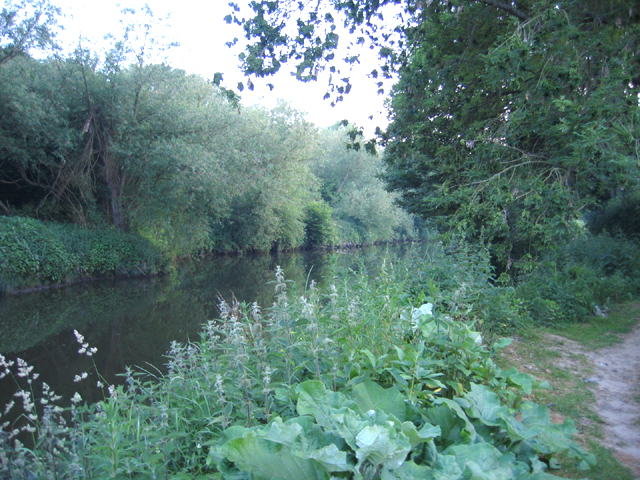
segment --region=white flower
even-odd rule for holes
[[[74,329],[74,334],[76,338],[77,342],[81,344],[84,343],[84,339],[83,335],[81,335],[78,331]]]
[[[117,399],[117,390],[115,386],[114,385],[110,385],[108,388],[109,393],[112,398]]]
[[[75,392],[75,393],[71,400],[72,403],[77,404],[82,401],[82,398],[78,392]]]

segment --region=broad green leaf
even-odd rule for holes
[[[507,378],[509,382],[520,387],[525,394],[529,395],[532,391],[532,387],[535,381],[530,375],[523,373],[517,372],[519,373],[510,374]]]
[[[403,434],[398,432],[390,426],[375,425],[371,426],[367,426],[360,431],[356,438],[357,447],[356,452],[356,457],[358,461],[357,469],[366,461],[374,465],[381,465],[389,469],[394,469],[400,467],[406,459],[411,449],[411,445],[409,441]]]
[[[339,450],[335,444],[330,445],[317,450],[316,450],[310,454],[310,458],[317,461],[319,463],[329,472],[341,472],[354,471],[354,463],[349,461],[346,452]]]
[[[502,424],[502,415],[508,415],[508,408],[501,406],[500,397],[489,388],[483,385],[471,384],[471,390],[465,394],[465,398],[469,401],[470,405],[467,411],[469,416],[479,419],[488,426],[497,426]]]
[[[326,480],[325,470],[316,461],[293,455],[289,449],[281,444],[277,444],[256,436],[254,432],[248,432],[244,437],[235,439],[228,442],[221,448],[229,460],[235,464],[237,468],[243,471],[250,472],[254,480]]]
[[[458,465],[454,457],[450,455],[439,455],[433,467],[422,465],[418,465],[411,461],[407,461],[399,468],[392,472],[398,480],[458,480],[462,478],[462,471]]]
[[[446,446],[457,443],[462,441],[461,431],[464,425],[463,421],[446,405],[437,405],[426,410],[425,415],[430,423],[440,428],[441,430],[440,442]]]
[[[385,389],[373,381],[367,381],[357,385],[353,388],[351,396],[360,408],[363,413],[381,411],[393,415],[401,421],[406,420],[406,412],[405,397],[394,387]]]
[[[457,401],[462,401],[469,402],[464,399],[457,398],[456,401],[444,398],[434,400],[434,405],[444,405],[450,408],[450,410],[454,413],[464,422],[464,426],[460,432],[462,443],[475,443],[477,435],[475,429],[475,428],[460,405]]]
[[[267,431],[264,435],[266,439],[272,442],[281,444],[286,446],[291,447],[296,439],[302,434],[303,428],[301,424],[297,422],[291,422],[283,423],[281,418],[277,417],[266,427]]]
[[[446,449],[444,454],[454,456],[458,465],[464,472],[464,479],[509,480],[516,478],[527,470],[525,465],[516,461],[513,454],[503,454],[491,444],[485,443],[478,443],[469,445],[455,445]]]
[[[431,439],[439,437],[442,433],[440,426],[434,426],[428,423],[427,423],[418,431],[415,425],[411,422],[404,422],[402,428],[403,433],[409,440],[413,448],[418,444],[426,442]]]

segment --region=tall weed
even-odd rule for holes
[[[384,261],[373,271],[333,272],[327,289],[321,290],[314,284],[300,285],[287,281],[280,267],[275,271],[275,304],[264,311],[256,304],[220,299],[220,319],[206,323],[198,342],[172,343],[164,372],[143,369],[127,370],[120,386],[97,384],[104,394],[104,400],[88,406],[77,393],[63,416],[61,407],[46,407],[59,401],[57,397],[35,409],[35,396],[25,385],[34,375],[26,364],[15,366],[1,358],[2,374],[15,376],[25,414],[3,421],[0,473],[16,478],[193,478],[199,475],[214,475],[218,478],[246,478],[250,469],[228,447],[258,434],[279,442],[275,429],[285,432],[292,421],[305,444],[313,438],[335,439],[336,458],[345,458],[341,478],[379,478],[383,471],[409,465],[401,478],[423,478],[439,457],[448,462],[458,446],[471,442],[487,444],[484,453],[472,451],[478,462],[508,462],[510,471],[524,473],[545,470],[538,456],[547,460],[567,449],[585,463],[591,458],[570,442],[571,423],[553,431],[544,408],[523,403],[521,399],[539,384],[530,376],[497,368],[491,356],[508,342],[487,345],[464,317],[472,302],[490,286],[482,281],[482,269],[468,271],[473,254],[465,250],[448,260],[439,246],[429,253],[433,262],[419,274],[415,271],[420,254],[410,251],[407,260],[396,264]],[[429,290],[419,289],[432,273],[442,268],[441,261],[452,261],[450,275],[456,268],[461,277],[445,288],[425,283]],[[396,439],[402,447],[386,461],[375,442],[362,451],[365,432]],[[318,472],[327,467],[317,456],[328,454],[312,450],[303,455]],[[350,424],[346,431],[326,422],[335,413]],[[300,402],[316,402],[319,409],[314,421]],[[533,408],[537,414],[529,419],[543,430],[517,423]],[[81,356],[96,352],[77,334]],[[416,296],[431,296],[438,301],[415,308]],[[304,478],[298,469],[286,475],[281,471],[276,478]],[[351,406],[354,395],[369,408]],[[79,384],[95,376],[77,375]],[[251,458],[264,452],[248,449]],[[551,445],[545,438],[563,438]],[[318,417],[326,407],[327,417]]]

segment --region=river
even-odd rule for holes
[[[229,300],[234,296],[241,302],[257,302],[265,309],[273,303],[276,265],[283,267],[286,278],[302,290],[312,280],[320,283],[331,276],[332,269],[375,269],[382,257],[395,258],[404,254],[405,246],[373,246],[346,252],[302,252],[201,258],[180,264],[172,275],[154,278],[120,280],[99,280],[17,296],[0,297],[0,352],[11,361],[21,357],[40,374],[38,381],[44,381],[63,397],[62,406],[77,390],[88,402],[100,399],[102,392],[95,387],[100,375],[108,383],[119,383],[126,366],[137,366],[152,371],[163,371],[164,355],[171,342],[198,338],[203,323],[218,318],[219,297]],[[16,386],[11,377],[0,380],[0,408],[10,401]],[[77,354],[80,347],[75,338],[73,330],[78,330],[97,352],[93,357]],[[73,378],[85,371],[92,377],[90,382],[74,383]]]

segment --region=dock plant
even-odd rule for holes
[[[547,407],[525,401],[534,388],[550,388],[526,374],[498,368],[492,357],[510,341],[487,342],[471,323],[443,308],[443,303],[416,302],[416,295],[407,292],[411,277],[404,266],[383,261],[374,272],[333,272],[323,289],[313,283],[303,286],[288,282],[282,269],[275,270],[275,303],[269,308],[220,298],[220,318],[204,324],[199,341],[172,344],[163,370],[132,368],[123,374],[121,385],[101,385],[105,399],[89,406],[78,393],[63,410],[61,399],[48,390],[35,408],[35,392],[28,389],[34,374],[26,364],[14,365],[2,357],[2,375],[14,375],[25,413],[8,418],[9,407],[2,410],[0,476],[12,478],[101,479],[105,478],[313,479],[515,478],[524,479],[555,478],[547,472],[564,460],[587,469],[593,458],[570,439],[576,431],[571,420],[553,425]],[[95,352],[77,332],[81,355]]]

